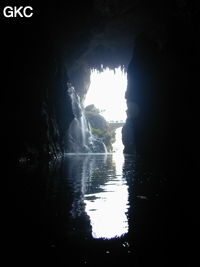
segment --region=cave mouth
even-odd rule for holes
[[[127,74],[123,65],[113,69],[106,67],[105,69],[102,65],[102,70],[92,69],[90,71],[90,85],[86,96],[84,101],[84,105],[85,109],[91,112],[92,110],[97,112],[106,120],[109,125],[110,129],[115,130],[115,136],[112,147],[109,152],[122,152],[124,147],[122,141],[122,135],[121,133],[124,122],[125,123],[127,115],[126,113],[127,107],[125,96],[125,94],[127,87]],[[101,131],[101,124],[99,127],[95,125],[92,125],[94,132]]]
[[[85,107],[92,104],[98,109],[104,118],[108,121],[121,121],[125,122],[126,118],[126,111],[127,107],[125,98],[125,94],[127,86],[127,74],[122,66],[114,69],[104,68],[100,71],[95,69],[91,69],[90,80],[90,84],[84,103]]]

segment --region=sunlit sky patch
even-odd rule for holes
[[[99,109],[103,111],[101,114],[105,117],[106,120],[111,121],[121,121],[119,120],[126,121],[126,109],[127,109],[125,97],[125,93],[127,86],[127,73],[119,67],[114,70],[111,70],[107,68],[100,72],[96,70],[91,70],[91,74],[90,78],[91,82],[84,104],[84,107],[88,105],[93,104]]]

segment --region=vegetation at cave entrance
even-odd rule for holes
[[[105,119],[100,113],[103,112],[98,109],[92,104],[85,107],[85,114],[91,126],[91,130],[93,135],[97,138],[101,139],[104,143],[106,145],[108,152],[112,152],[112,145],[115,141],[115,130],[111,129],[109,126],[109,124]]]

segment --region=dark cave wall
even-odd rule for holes
[[[195,2],[189,2],[183,1],[183,5],[173,5],[163,13],[162,22],[156,17],[158,25],[162,25],[160,28],[154,27],[149,31],[145,31],[137,36],[133,52],[133,56],[128,68],[128,86],[126,95],[128,108],[127,113],[128,117],[127,122],[123,130],[123,140],[125,147],[124,152],[130,154],[136,152],[148,160],[166,160],[170,158],[170,162],[173,158],[178,163],[186,151],[187,141],[191,142],[191,132],[189,129],[188,124],[193,118],[192,112],[195,105],[194,102],[195,89],[199,83],[196,75],[199,63],[199,51],[198,47],[199,43],[199,31],[197,22],[199,13],[198,4],[189,6]]]
[[[43,7],[42,5],[37,6],[33,4],[34,11],[34,15],[32,19],[22,20],[19,19],[7,20],[1,17],[1,22],[3,26],[3,40],[2,38],[4,56],[2,64],[5,74],[2,78],[5,79],[4,101],[2,106],[5,113],[3,138],[8,141],[5,149],[15,161],[31,161],[38,162],[42,159],[49,159],[56,158],[64,154],[64,141],[66,132],[73,117],[70,99],[67,92],[67,82],[71,82],[68,77],[68,71],[73,62],[85,51],[88,41],[90,28],[88,24],[92,18],[90,15],[90,1],[87,3],[81,3],[78,9],[74,3],[54,7],[53,3]],[[84,21],[80,20],[81,14]],[[77,78],[80,80],[78,73]]]
[[[39,159],[46,158],[50,159],[61,155],[63,151],[63,136],[66,129],[67,125],[72,118],[72,113],[69,100],[66,93],[68,80],[64,62],[59,60],[59,54],[55,52],[55,49],[49,39],[48,35],[42,36],[43,32],[40,30],[37,32],[34,26],[33,30],[30,25],[12,25],[12,33],[14,37],[16,29],[17,35],[15,44],[10,40],[11,53],[12,58],[9,62],[8,80],[7,85],[9,89],[6,93],[8,99],[9,107],[7,115],[9,123],[7,129],[10,138],[12,150],[14,155],[17,159],[38,161]]]
[[[168,132],[167,127],[169,127],[170,107],[172,107],[172,102],[170,98],[170,90],[172,98],[172,91],[175,98],[176,89],[174,85],[170,84],[169,77],[173,80],[172,74],[171,76],[169,72],[171,72],[170,61],[159,48],[155,41],[144,36],[141,36],[136,39],[133,58],[128,69],[128,86],[126,94],[127,104],[128,108],[127,115],[128,116],[126,125],[123,130],[124,135],[125,153],[133,153],[136,151],[142,154],[148,154],[159,153],[158,149],[162,151],[162,147],[167,139],[169,139],[167,135]],[[178,109],[179,103],[179,99],[176,103]]]

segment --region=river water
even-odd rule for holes
[[[70,154],[66,154],[65,159],[65,163],[68,168],[68,173],[67,178],[71,187],[73,192],[76,192],[76,197],[75,195],[72,204],[71,215],[75,218],[79,216],[83,212],[89,219],[91,230],[91,234],[93,238],[98,238],[109,239],[122,236],[128,232],[128,220],[127,215],[129,206],[128,193],[128,186],[126,178],[123,172],[124,163],[123,146],[121,139],[121,127],[116,132],[116,141],[113,146],[116,153],[104,153]]]
[[[5,218],[7,218],[6,228],[6,239],[9,247],[24,249],[28,248],[35,253],[39,249],[53,249],[60,252],[54,263],[58,265],[65,265],[71,261],[78,266],[115,266],[119,263],[124,266],[133,266],[132,262],[137,266],[146,266],[149,262],[158,264],[157,266],[170,266],[162,260],[171,259],[177,252],[177,246],[182,255],[181,247],[183,243],[181,237],[179,213],[181,203],[176,198],[177,185],[168,183],[168,176],[163,168],[159,167],[159,162],[150,168],[141,164],[139,158],[122,154],[122,146],[118,144],[115,148],[116,153],[77,153],[66,154],[62,160],[29,168],[21,166],[9,181],[9,193],[7,197]],[[47,259],[44,255],[44,263],[53,263],[50,252]],[[176,173],[170,172],[172,182],[176,177]],[[175,257],[179,260],[179,256]]]
[[[127,262],[132,255],[133,257],[132,244],[129,234],[131,227],[129,223],[130,219],[129,213],[130,205],[130,185],[133,180],[133,174],[132,167],[134,162],[133,157],[126,157],[120,152],[116,153],[96,154],[66,154],[64,160],[61,165],[63,170],[59,174],[56,186],[53,190],[53,194],[57,205],[53,218],[54,222],[48,242],[48,246],[72,251],[76,251],[76,257],[77,263],[92,264],[96,257],[99,259],[95,266],[99,266],[98,263],[104,264],[110,262],[110,264],[123,261]],[[50,212],[52,215],[52,207],[49,207]]]
[[[74,218],[80,216],[83,211],[89,219],[91,227],[91,233],[93,238],[103,238],[107,239],[122,236],[128,232],[128,223],[127,214],[129,206],[128,195],[128,187],[126,179],[123,174],[124,155],[120,153],[116,153],[112,154],[74,154],[66,155],[66,163],[69,167],[69,176],[68,174],[69,183],[73,191],[76,192],[72,205],[71,213]]]

